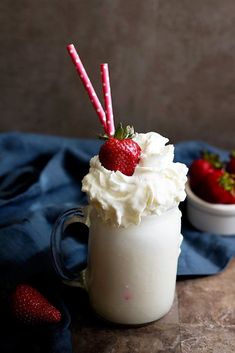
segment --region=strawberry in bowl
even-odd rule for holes
[[[221,161],[218,155],[208,152],[204,152],[200,158],[193,161],[189,169],[189,183],[190,187],[195,194],[202,199],[206,201],[211,203],[222,204],[235,204],[235,175],[230,172],[235,165],[235,158],[231,156],[229,162],[226,163]]]
[[[227,164],[226,166],[226,170],[230,173],[235,174],[235,150],[233,150],[230,155],[230,159]]]
[[[190,223],[196,228],[202,231],[223,235],[235,235],[235,174],[230,172],[232,167],[233,159],[232,154],[228,162],[221,162],[218,156],[207,153],[206,159],[203,158],[193,161],[189,169],[189,175],[188,182],[186,186],[187,200],[187,213]]]
[[[218,170],[216,171],[215,171],[209,175],[207,177],[204,184],[207,189],[206,193],[209,202],[223,204],[235,204],[235,181],[234,176],[222,170]]]
[[[189,169],[190,183],[191,188],[196,191],[197,186],[200,185],[204,178],[208,175],[214,171],[218,169],[222,169],[222,163],[220,160],[219,156],[216,154],[206,151],[201,153],[201,157],[200,158],[193,161]]]
[[[208,202],[218,204],[235,204],[235,176],[226,172],[222,169],[217,169],[208,174],[198,188],[196,192],[199,197]]]

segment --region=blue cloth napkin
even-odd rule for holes
[[[42,287],[46,295],[51,296],[63,314],[63,319],[61,324],[50,328],[45,336],[45,330],[32,330],[29,335],[28,329],[13,325],[9,317],[2,315],[0,319],[4,327],[0,332],[0,353],[19,351],[20,346],[24,352],[48,352],[63,353],[72,352],[70,328],[70,313],[58,279],[53,268],[50,250],[50,235],[53,224],[61,212],[67,209],[86,204],[86,197],[81,191],[81,180],[88,171],[90,158],[98,152],[101,142],[96,140],[66,138],[42,135],[13,132],[0,134],[0,290],[0,294],[11,290],[17,283],[31,281],[38,288]],[[220,236],[199,232],[188,223],[184,208],[186,203],[182,203],[183,219],[182,232],[184,237],[181,254],[179,259],[178,276],[212,275],[222,271],[235,254],[235,236]],[[75,268],[87,262],[87,242],[88,234],[83,230],[83,235],[80,240],[73,236],[77,230],[75,224],[70,230],[63,246],[68,267]],[[175,161],[183,162],[189,166],[193,159],[197,158],[202,150],[206,149],[220,154],[223,159],[228,159],[228,152],[199,141],[187,141],[176,145]]]

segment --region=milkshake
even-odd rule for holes
[[[65,266],[61,252],[61,241],[65,225],[74,222],[81,222],[89,226],[88,263],[85,272],[85,285],[89,295],[90,303],[96,314],[104,319],[115,323],[136,325],[148,323],[158,319],[164,315],[170,310],[174,296],[176,279],[177,263],[182,239],[181,230],[181,213],[178,207],[180,202],[186,198],[185,189],[187,167],[183,164],[174,162],[174,147],[168,143],[168,139],[155,132],[135,134],[133,128],[129,126],[125,128],[120,124],[116,129],[114,124],[108,68],[108,64],[101,64],[101,73],[105,110],[101,105],[74,45],[70,44],[67,48],[73,62],[103,127],[105,142],[101,147],[98,155],[91,158],[89,173],[82,179],[82,191],[86,193],[88,200],[88,206],[83,209],[73,209],[66,212],[58,219],[52,234],[52,252],[56,270],[63,279],[73,280],[74,276]],[[82,279],[77,279],[71,283],[80,285]]]
[[[110,321],[123,324],[141,324],[157,320],[168,312],[173,302],[175,289],[177,263],[182,239],[181,230],[181,213],[178,207],[179,203],[185,199],[184,187],[186,182],[187,167],[183,164],[173,162],[174,154],[174,147],[166,144],[169,140],[156,133],[152,132],[144,134],[136,134],[134,140],[141,148],[140,158],[133,175],[127,176],[119,171],[110,171],[101,165],[98,154],[91,159],[89,172],[82,181],[82,190],[87,193],[89,201],[87,221],[90,225],[88,265],[86,275],[86,281],[91,305],[97,314],[103,318]]]

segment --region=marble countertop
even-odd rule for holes
[[[74,353],[166,353],[170,352],[179,353],[235,353],[235,258],[223,272],[214,276],[204,277],[199,278],[178,280],[177,283],[174,303],[169,313],[161,319],[151,324],[138,328],[124,328],[112,327],[96,319],[90,310],[85,293],[78,292],[80,307],[80,315],[73,320],[72,325],[72,330]]]

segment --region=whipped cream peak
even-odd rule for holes
[[[111,171],[103,167],[100,162],[98,156],[94,156],[90,161],[90,168],[89,173],[82,179],[82,191],[87,193],[90,205],[105,222],[111,222],[113,225],[126,227],[132,224],[139,224],[143,216],[151,215],[155,214],[159,215],[176,206],[185,199],[186,195],[184,190],[187,179],[187,168],[184,164],[173,162],[174,156],[174,145],[167,145],[168,139],[154,132],[136,134],[133,140],[138,143],[141,149],[141,154],[139,163],[136,167],[133,176],[127,176],[119,171]]]

